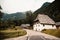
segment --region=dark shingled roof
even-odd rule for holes
[[[55,22],[47,15],[42,14],[38,14],[37,18],[33,21],[39,20],[40,23],[45,24],[55,24]]]

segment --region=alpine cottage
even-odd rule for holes
[[[56,29],[55,23],[49,16],[42,14],[38,14],[37,18],[34,20],[33,29],[34,30],[38,31],[42,31],[44,29]]]

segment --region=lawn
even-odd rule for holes
[[[15,37],[22,36],[26,35],[27,33],[25,30],[21,29],[8,29],[4,30],[0,30],[0,39],[11,38]]]
[[[44,33],[55,36],[60,38],[60,29],[46,29],[42,31]]]

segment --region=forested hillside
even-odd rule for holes
[[[34,12],[35,15],[36,15],[40,13],[41,14],[42,13],[42,14],[45,14],[51,17],[55,22],[60,21],[60,4],[59,5],[60,1],[59,0],[55,0],[54,2],[51,3],[49,3],[49,5],[46,5],[46,3],[45,4],[43,4],[43,6]],[[43,9],[42,8],[43,7]],[[44,5],[45,5],[45,6]],[[43,6],[44,6],[44,7]],[[41,11],[42,10],[42,11]]]

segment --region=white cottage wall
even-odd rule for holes
[[[48,29],[56,29],[56,26],[54,25],[45,25],[45,27],[43,28]]]
[[[56,29],[56,26],[55,25],[51,26],[53,25],[45,25],[38,23],[37,25],[37,23],[33,25],[33,30],[40,31],[42,31],[44,29]]]
[[[33,30],[40,31],[44,29],[43,24],[37,23],[39,24],[34,24],[33,26]]]

